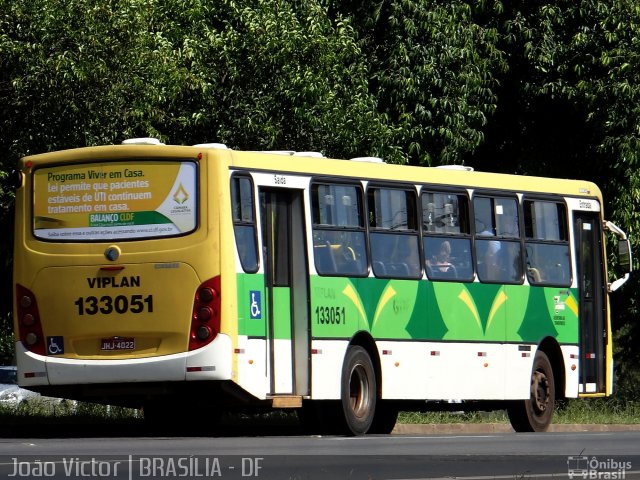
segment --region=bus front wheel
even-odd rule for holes
[[[374,368],[369,355],[365,349],[359,346],[350,346],[346,353],[342,371],[341,396],[342,407],[348,433],[354,435],[362,435],[368,432],[373,422],[376,409],[377,386]]]
[[[535,356],[531,375],[530,398],[526,400],[515,401],[510,404],[507,410],[510,421],[512,426],[516,432],[542,432],[547,430],[551,422],[553,414],[555,402],[555,386],[552,367],[547,355],[543,351],[538,351]]]

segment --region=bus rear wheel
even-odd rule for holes
[[[346,353],[342,371],[341,396],[342,408],[346,425],[347,433],[353,435],[362,435],[368,432],[373,422],[376,409],[377,386],[374,368],[369,355],[365,349],[359,346],[350,346]]]
[[[510,404],[507,410],[510,421],[512,426],[516,432],[541,432],[546,431],[551,423],[555,404],[555,386],[553,372],[551,364],[546,354],[542,351],[538,351],[534,359],[531,377],[530,398],[526,400],[515,401]]]

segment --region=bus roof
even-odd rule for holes
[[[321,157],[317,154],[309,155],[289,151],[265,152],[232,150],[217,144],[204,144],[192,146],[183,146],[156,144],[128,144],[78,148],[28,156],[21,159],[21,167],[25,168],[64,163],[79,163],[121,160],[133,158],[202,158],[208,161],[217,160],[227,164],[229,168],[312,176],[345,177],[376,181],[392,181],[457,187],[515,191],[520,193],[535,192],[601,199],[601,192],[597,185],[588,181],[474,171],[464,168],[421,167],[392,164],[376,161],[362,161],[364,157],[358,157],[358,161],[340,160]]]

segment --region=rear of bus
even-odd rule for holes
[[[124,145],[78,149],[32,156],[21,160],[17,177],[14,265],[14,317],[15,343],[20,385],[49,395],[138,407],[159,396],[180,393],[189,380],[228,380],[231,375],[231,337],[220,333],[221,299],[218,210],[206,207],[216,197],[215,162],[206,160],[209,153],[204,149],[155,145]]]

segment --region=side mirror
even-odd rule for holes
[[[619,264],[624,274],[625,273],[630,273],[632,270],[632,263],[631,250],[630,243],[628,239],[620,239],[618,243],[618,256]]]
[[[22,187],[24,175],[23,174],[20,170],[12,170],[10,174],[10,179],[11,185],[16,189],[20,189],[18,188]]]
[[[611,222],[605,220],[604,224],[604,228],[615,234],[618,238],[618,264],[623,274],[623,278],[619,278],[608,284],[608,292],[614,292],[619,288],[630,278],[630,274],[632,270],[632,256],[630,243],[627,236],[624,231]]]

